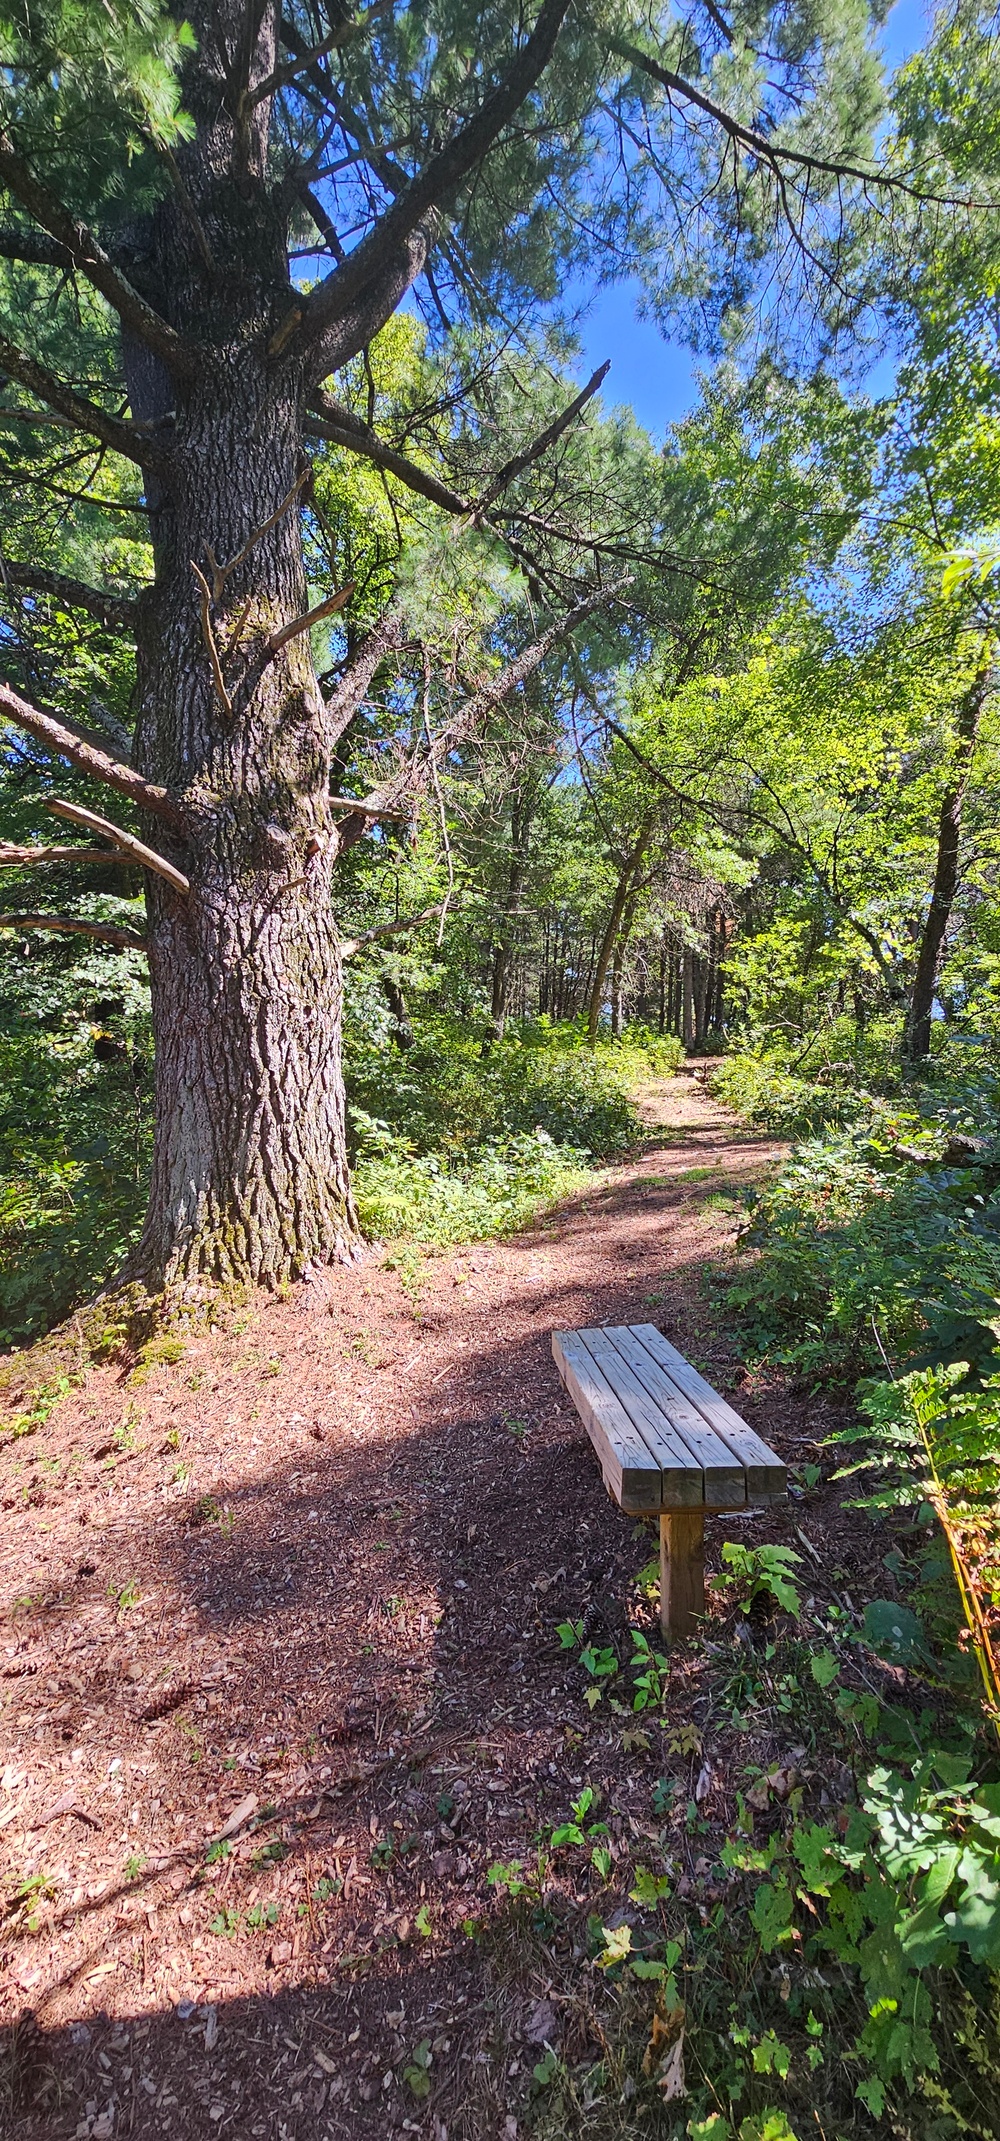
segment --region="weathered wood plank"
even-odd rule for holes
[[[603,1370],[630,1412],[632,1407],[626,1391],[637,1386],[683,1440],[703,1475],[702,1499],[708,1508],[742,1508],[747,1500],[746,1468],[730,1446],[706,1421],[700,1410],[689,1400],[647,1350],[633,1327],[609,1327],[604,1333],[610,1357]],[[593,1334],[584,1334],[589,1344]]]
[[[704,1511],[675,1510],[660,1515],[660,1625],[664,1637],[683,1640],[695,1633],[698,1621],[705,1613],[704,1557]]]
[[[663,1505],[662,1470],[576,1332],[552,1332],[552,1352],[558,1371],[578,1410],[594,1446],[608,1490],[627,1513],[643,1514],[657,1512]]]
[[[704,1464],[688,1438],[677,1432],[674,1422],[631,1370],[608,1330],[592,1329],[577,1334],[638,1431],[662,1473],[662,1506],[703,1506],[705,1498]],[[732,1460],[724,1445],[715,1443],[721,1457],[731,1468]],[[705,1424],[693,1414],[703,1435]],[[742,1474],[740,1496],[742,1501]]]
[[[692,1403],[745,1467],[748,1499],[783,1499],[787,1491],[787,1471],[774,1452],[669,1341],[651,1323],[631,1327],[633,1334],[676,1386]]]

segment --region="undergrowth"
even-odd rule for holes
[[[526,1021],[490,1045],[483,1023],[415,1017],[413,1047],[397,1048],[387,1020],[367,1015],[371,992],[360,992],[348,1030],[346,1066],[355,1193],[362,1225],[370,1235],[444,1244],[510,1231],[582,1182],[592,1162],[624,1150],[640,1131],[629,1094],[633,1083],[676,1067],[680,1044],[644,1034],[589,1050],[578,1026]],[[139,954],[64,953],[10,953],[0,951],[0,1348],[23,1345],[43,1335],[116,1274],[142,1226],[152,1149],[153,1057],[148,995]]]
[[[445,1244],[510,1231],[585,1180],[591,1162],[623,1152],[641,1133],[630,1095],[636,1082],[675,1069],[681,1053],[679,1043],[641,1034],[589,1048],[578,1025],[555,1026],[545,1019],[523,1022],[489,1045],[465,1024],[440,1019],[426,1023],[406,1052],[353,1041],[347,1064],[355,1191],[361,1221],[369,1233]]]
[[[833,1106],[842,1118],[802,1138],[763,1189],[747,1192],[737,1271],[724,1296],[754,1351],[809,1378],[853,1384],[861,1374],[884,1372],[886,1364],[924,1365],[955,1359],[988,1360],[996,1344],[988,1324],[1000,1291],[1000,1092],[985,1074],[973,1090],[966,1081],[931,1082],[891,1096],[857,1088],[838,1096],[825,1085],[813,1088],[817,1122]],[[715,1076],[714,1089],[733,1105],[745,1103],[752,1118],[781,1133],[810,1110],[797,1096],[791,1108],[786,1073],[737,1057]]]
[[[877,2131],[904,2141],[997,2140],[1000,2124],[1000,1763],[996,1738],[976,1699],[976,1677],[957,1634],[961,1618],[949,1562],[934,1535],[934,1513],[916,1500],[926,1485],[922,1456],[902,1464],[915,1497],[866,1502],[859,1559],[887,1595],[847,1597],[842,1572],[814,1552],[728,1542],[714,1588],[723,1605],[688,1658],[665,1656],[639,1625],[602,1641],[580,1619],[554,1631],[578,1668],[579,1725],[565,1728],[587,1780],[563,1822],[538,1834],[534,1855],[493,1866],[493,1940],[523,1960],[538,1943],[548,1976],[557,1965],[565,2021],[533,2066],[525,2120],[536,2141],[622,2141],[644,2131],[667,2141],[846,2141]],[[603,1797],[597,1783],[615,1727],[633,1765],[623,1806]],[[989,1479],[981,1451],[978,1490],[996,1496],[1000,1440],[991,1427]]]

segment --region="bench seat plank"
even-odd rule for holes
[[[745,1467],[748,1499],[753,1500],[785,1499],[787,1488],[786,1468],[773,1451],[652,1323],[629,1327],[631,1337],[639,1340],[647,1352],[692,1403]]]
[[[662,1507],[662,1470],[577,1332],[553,1333],[552,1348],[557,1367],[593,1442],[607,1488],[625,1512],[637,1514],[653,1513]]]
[[[690,1438],[677,1431],[676,1423],[630,1370],[609,1332],[598,1329],[577,1333],[660,1467],[662,1478],[662,1505],[685,1507],[702,1505],[704,1498],[703,1463]],[[716,1445],[731,1465],[732,1460],[722,1444]]]
[[[703,1415],[643,1343],[638,1328],[608,1327],[603,1334],[611,1358],[605,1371],[628,1411],[632,1412],[631,1390],[638,1389],[677,1431],[703,1475],[702,1498],[707,1508],[743,1507],[747,1499],[747,1479],[745,1465],[730,1443],[711,1426]],[[593,1350],[593,1334],[587,1333],[587,1341]]]

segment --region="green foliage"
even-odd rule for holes
[[[355,1157],[355,1192],[362,1223],[371,1234],[445,1243],[512,1231],[542,1206],[582,1184],[592,1158],[622,1151],[639,1133],[629,1091],[635,1080],[669,1068],[676,1059],[676,1043],[662,1047],[647,1039],[587,1048],[577,1027],[558,1028],[541,1019],[513,1027],[484,1053],[483,1038],[462,1024],[438,1019],[427,1024],[405,1056],[354,1038],[348,1056],[350,1118]]]
[[[419,1026],[417,1042],[404,1059],[383,1033],[354,1032],[348,1066],[356,1198],[363,1226],[372,1236],[438,1243],[471,1240],[513,1231],[542,1207],[585,1183],[593,1157],[620,1151],[639,1134],[630,1087],[676,1062],[677,1044],[645,1036],[588,1050],[577,1028],[530,1021],[482,1054],[482,1040],[457,1022],[437,1019]],[[116,1272],[142,1223],[151,1146],[152,1052],[147,991],[136,956],[46,950],[14,961],[7,942],[0,960],[0,1344],[19,1344],[38,1336]],[[137,1381],[157,1362],[179,1358],[180,1342],[169,1338],[144,1349],[134,1374]],[[31,1432],[42,1416],[31,1406],[6,1432]]]
[[[884,1370],[886,1353],[895,1361],[971,1358],[983,1365],[995,1344],[985,1327],[1000,1289],[1000,1182],[995,1155],[996,1097],[992,1081],[982,1080],[974,1101],[965,1082],[951,1097],[946,1089],[926,1094],[922,1110],[868,1094],[853,1097],[855,1121],[800,1144],[762,1192],[749,1198],[749,1221],[739,1243],[747,1268],[727,1288],[726,1299],[758,1349],[809,1374],[855,1379],[863,1372]],[[978,1134],[954,1160],[948,1155],[956,1131],[966,1137],[973,1120]]]
[[[137,1233],[143,1207],[150,1148],[151,1050],[146,992],[136,969],[136,956],[31,957],[13,963],[7,939],[0,966],[0,1343],[21,1342],[50,1326],[113,1271]],[[111,1044],[104,1062],[95,1055],[96,1036]]]
[[[927,1969],[953,1966],[963,1952],[975,1965],[1000,1966],[1000,1786],[969,1783],[966,1767],[940,1754],[923,1759],[908,1774],[881,1767],[869,1773],[845,1832],[811,1821],[794,1823],[767,1859],[767,1878],[757,1884],[751,1915],[765,1956],[805,1938],[807,1955],[825,1956],[859,1971],[869,2013],[854,2050],[881,2088],[899,2081],[913,2088],[922,2074],[938,2072],[940,2062],[931,2027],[935,2007]],[[726,1864],[748,1869],[755,1854],[732,1842],[723,1853]]]
[[[801,1556],[789,1548],[768,1544],[751,1549],[738,1542],[726,1542],[722,1549],[723,1570],[712,1580],[716,1589],[732,1591],[742,1611],[750,1615],[756,1601],[762,1597],[770,1599],[779,1608],[797,1618],[801,1607],[799,1592],[790,1571],[801,1564]]]

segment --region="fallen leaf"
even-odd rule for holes
[[[658,2081],[658,2086],[663,2102],[669,2102],[683,2098],[686,2094],[683,2053],[684,2033],[683,2028],[664,2058]]]
[[[656,2071],[670,2044],[671,2034],[666,2017],[657,2009],[652,2017],[650,2038],[642,2062],[642,2072],[646,2078],[651,2078]]]
[[[557,2009],[550,2000],[541,2000],[534,2006],[525,2030],[525,2035],[528,2042],[540,2046],[551,2042],[559,2029],[559,2018]]]
[[[234,1835],[256,1811],[259,1803],[257,1796],[251,1793],[241,1801],[222,1829],[217,1832],[215,1840],[222,1841]]]

